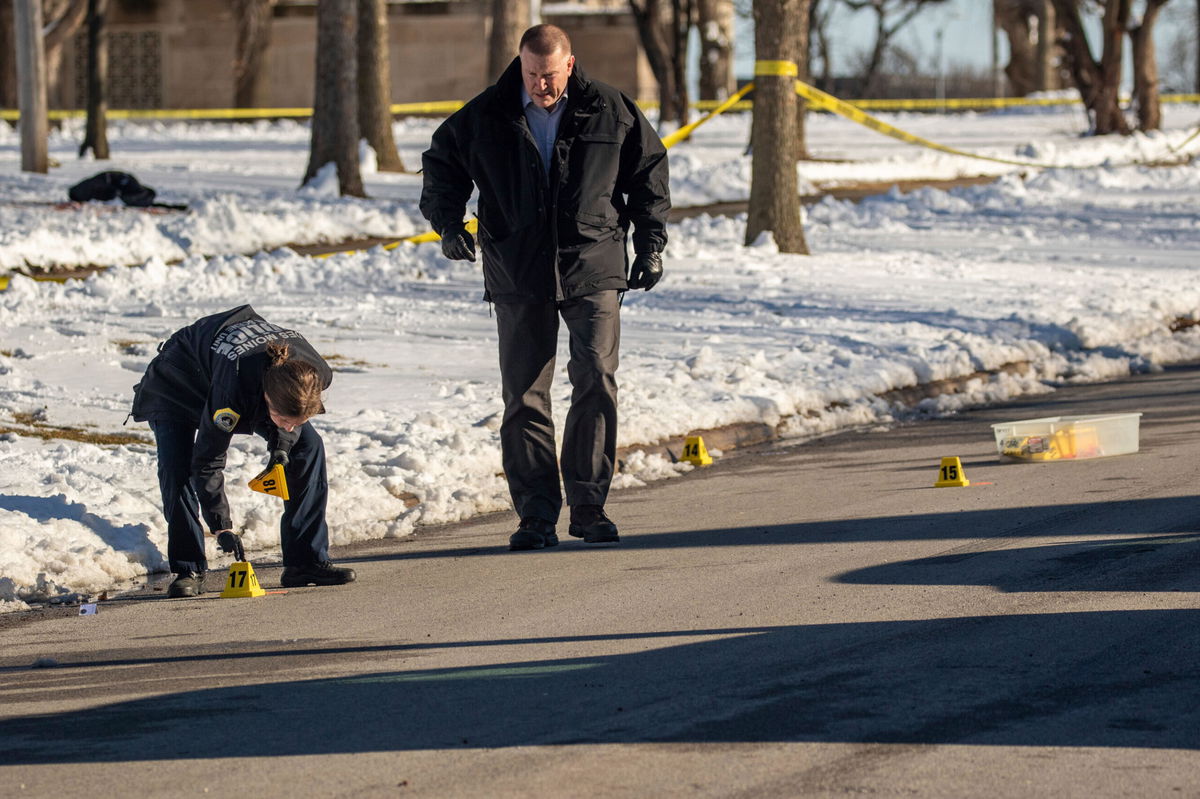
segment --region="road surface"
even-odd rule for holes
[[[95,617],[50,610],[7,620],[0,632],[0,795],[20,797],[174,796],[765,797],[872,795],[946,797],[1200,796],[1200,511],[1194,477],[1200,456],[1200,368],[1179,368],[1114,384],[1073,388],[1020,403],[922,423],[733,455],[682,477],[614,494],[608,507],[623,531],[620,546],[587,546],[561,532],[560,547],[512,554],[505,549],[514,521],[507,513],[334,553],[359,571],[359,583],[235,600],[217,599],[222,574],[210,574],[210,593],[199,599],[167,600],[159,587],[101,604]],[[1000,463],[988,424],[1015,418],[1142,411],[1141,453],[1113,458],[1051,463]],[[960,456],[972,487],[934,488],[940,457]],[[278,588],[279,566],[261,566],[258,574],[267,589]]]

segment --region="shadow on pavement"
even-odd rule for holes
[[[1047,591],[1167,591],[1200,592],[1200,534],[1165,535],[1151,537],[1091,540],[1027,548],[1012,548],[962,552],[914,560],[882,564],[840,575],[837,581],[852,584],[891,585],[989,585],[1006,592]]]
[[[471,641],[403,641],[353,647],[318,638],[281,647],[246,641],[145,654],[137,646],[97,653],[91,661],[42,669],[6,668],[0,690],[9,717],[0,720],[0,748],[8,764],[83,763],[593,743],[880,742],[942,744],[1200,749],[1200,608],[954,616],[926,619],[702,629]],[[798,545],[827,542],[933,540],[971,535],[971,541],[936,557],[878,565],[839,576],[839,582],[878,585],[982,585],[1009,591],[1200,591],[1200,536],[1178,532],[1196,498],[1179,497],[660,533],[629,536],[620,549]],[[13,717],[19,702],[46,699],[86,705],[102,690],[104,696],[156,694],[80,710]],[[427,550],[419,541],[392,558],[456,557],[472,553],[544,558],[548,553],[510,553],[497,548]],[[473,667],[420,669],[423,657],[453,648]],[[296,669],[362,673],[347,678],[287,679]],[[238,685],[204,688],[191,681],[213,675]],[[1064,543],[1021,547],[1022,539],[1049,535]],[[1105,535],[1137,537],[1103,541]]]
[[[962,511],[806,522],[791,524],[642,533],[622,529],[620,548],[624,550],[728,546],[799,545],[837,542],[912,541],[971,538],[996,539],[1053,536],[1142,535],[1200,530],[1200,497],[1188,496]],[[399,552],[343,558],[345,564],[399,560],[478,556],[549,557],[578,552],[583,545],[576,539],[560,536],[561,546],[537,552],[508,552],[506,535],[497,535],[494,546],[452,546],[431,549],[423,539],[398,542]],[[702,518],[704,498],[697,498],[696,514]],[[588,548],[596,552],[607,550],[607,545]]]
[[[987,616],[686,632],[705,639],[660,646],[630,653],[526,660],[454,669],[407,669],[404,651],[397,652],[390,669],[349,677],[205,688],[113,703],[89,710],[10,718],[0,721],[0,746],[7,764],[91,763],[184,758],[262,757],[455,748],[649,742],[877,742],[939,744],[1200,749],[1200,609]],[[130,660],[89,668],[45,669],[29,675],[21,692],[87,690],[83,682],[157,680]],[[362,657],[350,647],[345,657]]]

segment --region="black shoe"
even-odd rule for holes
[[[281,585],[285,587],[300,587],[310,585],[324,586],[345,584],[355,581],[356,575],[353,569],[335,566],[329,561],[308,564],[303,566],[286,566],[281,577]]]
[[[585,543],[610,543],[619,541],[618,528],[606,515],[601,505],[580,505],[572,507],[569,534],[575,537],[582,538]]]
[[[510,550],[514,551],[539,549],[556,546],[559,542],[555,530],[555,525],[548,521],[535,517],[527,517],[522,520],[518,529],[510,538]]]
[[[203,594],[204,572],[186,572],[178,574],[167,590],[167,597],[172,598],[194,597]]]

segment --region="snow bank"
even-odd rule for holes
[[[313,260],[286,250],[202,258],[202,250],[267,246],[299,228],[330,238],[376,225],[398,232],[415,228],[411,198],[369,202],[328,199],[248,185],[226,192],[198,177],[187,199],[200,209],[194,219],[134,216],[97,209],[65,224],[2,207],[0,261],[34,257],[27,240],[39,229],[50,252],[99,263],[136,250],[142,263],[62,285],[16,277],[0,300],[0,607],[93,593],[164,568],[165,540],[149,429],[124,422],[132,390],[161,339],[198,317],[249,301],[270,320],[300,329],[337,371],[319,427],[329,454],[332,543],[405,535],[417,524],[452,521],[508,507],[498,448],[499,400],[495,337],[476,264],[445,262],[436,246],[410,246]],[[689,469],[635,449],[694,429],[761,421],[792,435],[805,435],[1003,400],[1070,382],[1108,379],[1200,355],[1200,333],[1169,333],[1170,321],[1200,313],[1200,238],[1193,204],[1200,167],[1101,167],[1047,170],[981,187],[887,195],[856,204],[826,200],[810,209],[806,226],[813,257],[781,254],[771,241],[743,248],[744,218],[694,218],[671,227],[664,282],[652,292],[629,293],[624,304],[619,445],[635,448],[616,487],[677,475]],[[237,438],[226,471],[233,514],[256,558],[277,553],[279,502],[244,487],[266,458],[260,441]],[[721,137],[745,141],[746,128],[728,120],[687,155],[671,156],[684,191],[700,192],[706,170],[717,193],[739,186]],[[941,379],[967,379],[966,391],[903,409],[880,398],[887,392]],[[197,159],[225,160],[226,127],[168,129]],[[962,120],[956,138],[988,141],[996,121]],[[53,427],[124,438],[110,445],[62,439]],[[561,365],[553,394],[560,423],[571,392]],[[0,172],[0,182],[37,194],[38,182]],[[1022,137],[1028,140],[1049,117],[1037,114]],[[150,152],[164,140],[146,135]],[[213,569],[229,560],[212,552]],[[999,370],[1025,363],[1020,374]]]

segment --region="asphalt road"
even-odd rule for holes
[[[162,588],[103,603],[94,617],[45,612],[7,621],[0,634],[0,796],[223,796],[252,799],[280,796],[668,796],[779,797],[859,794],[946,797],[1200,796],[1200,507],[1194,482],[1200,455],[1200,368],[1181,368],[1120,383],[1063,390],[1044,398],[939,420],[731,456],[689,475],[614,495],[609,509],[622,528],[622,544],[589,548],[572,538],[544,552],[509,553],[512,517],[501,515],[334,553],[359,571],[359,583],[236,600],[163,598]],[[1051,463],[1000,463],[988,424],[1013,418],[1141,410],[1141,453],[1113,458]],[[939,458],[961,456],[972,487],[933,489]],[[268,589],[279,586],[277,566],[258,571]]]

